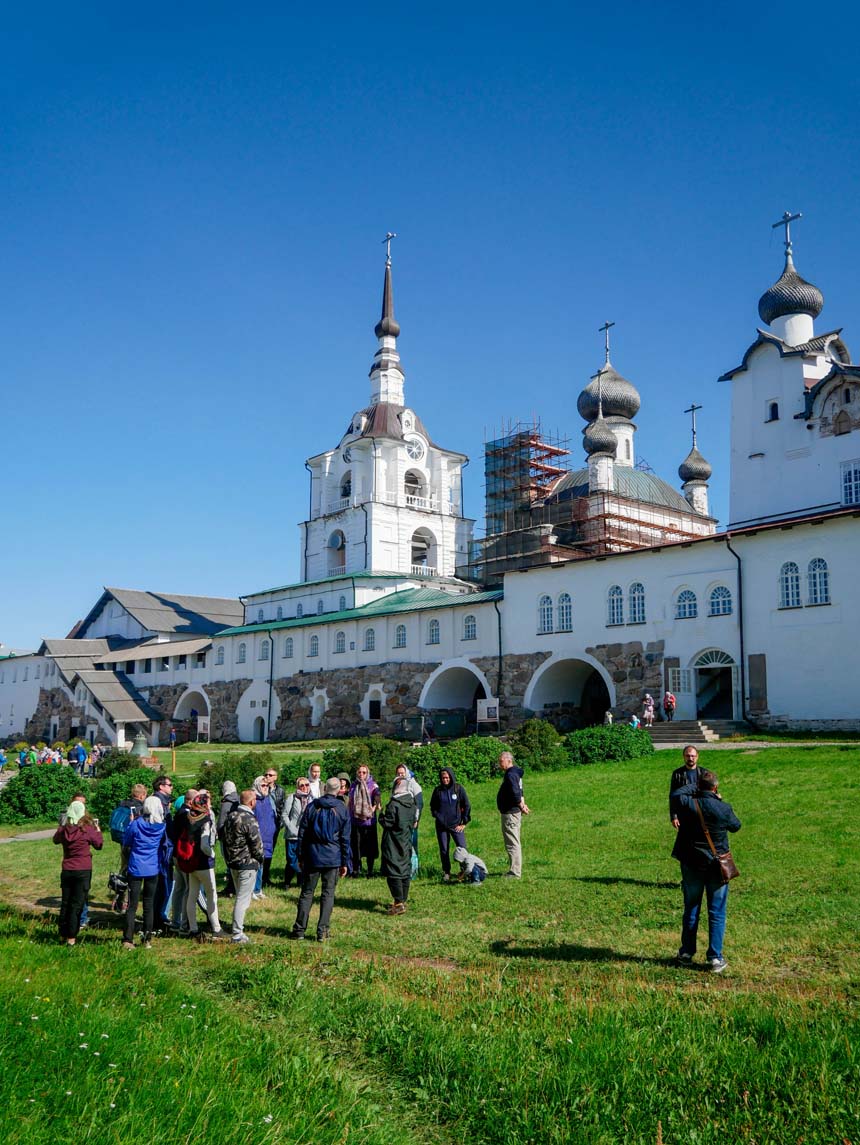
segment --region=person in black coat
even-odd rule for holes
[[[296,919],[290,937],[296,939],[304,939],[316,885],[322,877],[322,893],[316,938],[321,942],[328,940],[330,933],[330,922],[338,879],[346,876],[351,864],[350,839],[350,822],[348,810],[339,798],[340,782],[336,777],[326,780],[323,796],[309,802],[300,822],[297,844],[297,855],[302,881]]]
[[[451,873],[450,842],[453,837],[455,847],[467,849],[465,832],[465,828],[471,817],[471,808],[467,793],[461,784],[456,782],[455,772],[447,767],[439,769],[439,784],[432,793],[430,805],[431,814],[434,819],[444,882],[449,882]]]
[[[688,787],[680,788],[672,798],[671,811],[673,822],[677,819],[678,825],[672,856],[680,862],[684,907],[680,950],[677,957],[681,965],[690,965],[696,952],[696,938],[703,895],[707,896],[709,935],[706,965],[711,972],[720,973],[728,966],[723,956],[723,948],[729,884],[723,881],[722,872],[708,842],[705,827],[718,854],[729,850],[728,833],[739,831],[741,824],[731,806],[719,796],[717,775],[708,769],[698,768],[698,791]]]
[[[669,812],[670,820],[675,828],[679,827],[679,822],[672,809],[672,803],[673,797],[680,789],[687,788],[697,789],[699,773],[698,766],[698,749],[692,745],[687,745],[683,751],[683,765],[673,771],[670,781],[669,798]]]

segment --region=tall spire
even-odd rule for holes
[[[381,319],[375,328],[375,333],[378,338],[385,336],[397,337],[400,333],[400,328],[394,315],[393,293],[391,271],[391,240],[397,237],[396,233],[388,232],[384,241],[387,247],[387,253],[386,258]]]
[[[395,340],[400,333],[400,327],[395,318],[391,269],[391,240],[396,237],[396,233],[388,232],[383,242],[387,245],[381,318],[374,328],[379,344],[370,370],[371,388],[371,404],[387,403],[399,406],[404,405],[404,376]]]

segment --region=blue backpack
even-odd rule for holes
[[[109,823],[109,828],[111,839],[117,843],[122,844],[125,831],[131,821],[132,815],[132,810],[130,806],[124,805],[119,805],[114,810],[111,815]]]

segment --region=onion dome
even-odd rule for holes
[[[712,473],[712,467],[694,445],[688,455],[679,467],[678,473],[683,483],[694,481],[707,481]]]
[[[823,296],[819,289],[802,278],[795,269],[790,249],[786,254],[785,268],[779,280],[762,295],[758,304],[759,314],[763,322],[769,325],[776,319],[787,315],[802,313],[816,319],[823,308],[824,301]]]
[[[577,408],[581,417],[591,423],[597,418],[599,401],[598,388],[602,391],[603,414],[607,417],[621,417],[627,419],[633,418],[639,409],[641,403],[640,396],[634,385],[617,373],[607,357],[606,364],[581,392],[577,402]]]
[[[617,449],[617,439],[600,412],[596,419],[589,424],[583,431],[583,445],[585,452],[588,456],[598,453],[603,453],[615,456]]]
[[[374,332],[377,338],[388,336],[397,337],[400,333],[400,328],[394,316],[393,295],[390,258],[386,263],[385,272],[381,320],[375,326]]]

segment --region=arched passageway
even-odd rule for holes
[[[606,680],[596,665],[583,659],[566,658],[549,661],[535,673],[526,691],[524,706],[529,711],[543,715],[563,732],[602,723],[606,712],[613,702]]]

